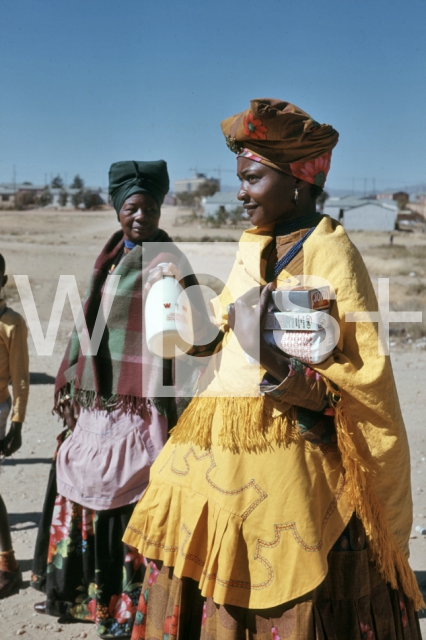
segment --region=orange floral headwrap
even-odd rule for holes
[[[323,187],[330,167],[331,153],[338,141],[338,132],[330,125],[320,124],[305,112],[293,104],[275,99],[253,99],[250,104],[250,108],[223,121],[221,125],[228,146],[234,153],[264,164],[305,181]]]

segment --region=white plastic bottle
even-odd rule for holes
[[[150,352],[162,358],[170,359],[178,355],[177,348],[184,353],[190,350],[194,339],[191,308],[187,294],[173,275],[164,275],[154,283],[148,293],[145,305],[145,330],[147,346]],[[159,267],[168,267],[168,263],[160,263]]]

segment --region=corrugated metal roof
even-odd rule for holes
[[[386,209],[396,211],[398,207],[396,201],[387,199],[363,199],[350,196],[340,198],[330,198],[325,201],[324,208],[327,209],[331,208],[342,209],[352,209],[367,205],[374,205]]]
[[[341,198],[330,198],[325,201],[325,206],[327,207],[346,208],[350,208],[362,205],[366,203],[371,201],[370,200],[366,200],[352,196],[346,196]]]
[[[44,190],[45,186],[46,185],[38,185],[19,183],[0,183],[0,188],[6,188],[11,190],[14,192],[20,190],[20,189],[25,190]]]
[[[206,205],[207,204],[225,205],[229,204],[242,205],[242,204],[237,198],[236,193],[230,192],[217,192],[212,196],[206,197],[204,201]]]
[[[51,187],[48,185],[38,185],[19,183],[14,184],[12,183],[0,183],[0,189],[6,189],[13,193],[19,190],[39,190],[43,191],[47,187],[54,194],[59,193],[64,190],[68,193],[75,193],[81,190],[79,189],[69,187],[55,188]],[[97,186],[86,186],[86,184],[83,188],[92,192],[97,193],[106,190],[101,187]]]

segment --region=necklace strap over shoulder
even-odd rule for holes
[[[304,243],[313,232],[317,228],[314,226],[298,241],[294,244],[291,248],[276,264],[274,268],[274,273],[275,279],[279,274],[293,259],[302,248]]]

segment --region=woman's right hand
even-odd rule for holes
[[[4,454],[6,458],[10,456],[21,448],[22,444],[22,422],[12,422],[8,433],[4,441]]]
[[[144,289],[144,295],[146,296],[152,286],[165,275],[171,276],[175,277],[176,281],[180,282],[182,279],[182,275],[176,265],[170,262],[166,265],[158,265],[152,269],[149,270],[149,275],[146,283]]]

